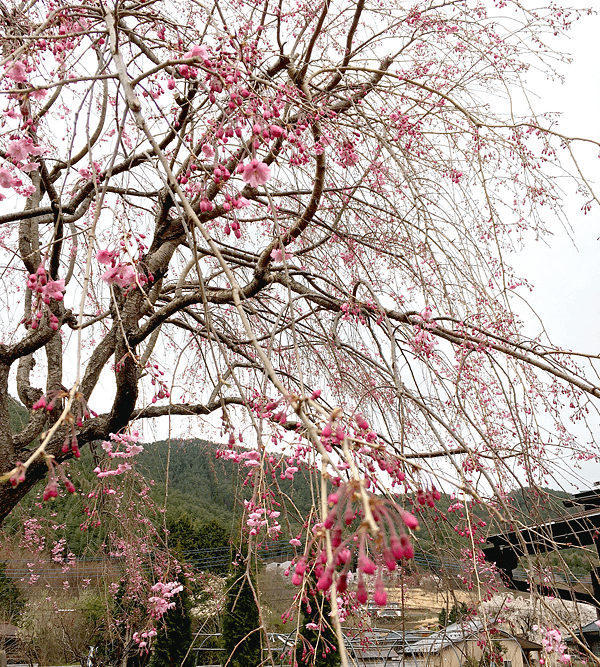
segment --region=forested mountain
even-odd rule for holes
[[[154,496],[163,500],[166,492],[167,513],[172,516],[185,514],[202,521],[216,519],[224,523],[234,523],[242,500],[251,496],[251,490],[243,485],[248,468],[243,468],[237,463],[216,457],[217,445],[204,440],[174,440],[154,442],[144,445],[144,452],[139,456],[138,467],[144,476],[156,482]],[[277,479],[280,495],[273,500],[285,504],[291,521],[304,520],[309,514],[312,503],[309,478],[300,471],[292,482],[288,479]]]
[[[171,532],[170,544],[179,550],[215,548],[226,543],[239,530],[242,502],[251,496],[251,489],[244,484],[247,469],[235,462],[217,457],[217,444],[201,439],[175,440],[146,443],[142,452],[136,457],[136,469],[150,485],[150,494],[156,505],[166,510],[166,524]],[[484,504],[442,493],[432,508],[415,494],[399,500],[419,517],[420,527],[415,539],[417,551],[437,551],[440,557],[456,558],[462,550],[471,546],[469,531],[473,529],[477,545],[484,536],[507,529],[498,523],[493,512]],[[80,460],[69,464],[69,472],[79,492],[73,496],[63,493],[56,500],[37,506],[36,514],[51,521],[72,552],[78,555],[91,554],[104,538],[103,527],[81,531],[80,526],[85,519],[86,495],[97,481],[93,471],[98,462],[98,453],[87,449]],[[524,523],[540,522],[579,511],[578,507],[566,508],[563,503],[568,493],[548,489],[541,492],[524,487],[509,495],[506,500],[517,516],[521,516]],[[283,538],[296,531],[309,515],[313,502],[309,474],[301,469],[293,480],[277,478],[274,502],[280,503],[285,517]],[[40,501],[32,496],[24,501],[5,522],[4,530],[19,530],[24,516],[31,516],[31,505]],[[580,554],[563,552],[578,571],[590,569],[587,559]],[[11,418],[17,427],[26,416],[19,403],[13,399]]]

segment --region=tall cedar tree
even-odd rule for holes
[[[191,601],[185,578],[181,573],[178,578],[180,583],[184,586],[183,590],[174,597],[175,606],[163,616],[164,625],[157,634],[153,647],[153,652],[149,667],[193,667],[195,663],[193,652],[189,650],[192,643]]]
[[[338,667],[341,663],[340,655],[337,649],[337,639],[334,631],[329,623],[331,608],[330,601],[313,587],[302,601],[301,606],[301,618],[300,629],[296,646],[295,659],[298,667]]]
[[[257,667],[261,662],[261,626],[258,608],[248,577],[250,576],[254,587],[254,577],[238,569],[228,577],[226,588],[226,603],[222,623],[222,642],[224,650],[222,664],[228,663],[228,667]]]

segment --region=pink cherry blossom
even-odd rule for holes
[[[110,251],[106,249],[101,249],[96,255],[96,260],[100,263],[104,265],[109,266],[113,263],[116,258],[117,254],[115,251]]]
[[[51,298],[57,301],[63,300],[63,293],[65,289],[64,279],[60,279],[58,280],[49,280],[46,284],[43,289],[43,299],[46,304],[49,304]]]
[[[251,203],[249,200],[244,197],[241,196],[234,200],[234,207],[238,209],[240,209],[250,205]]]
[[[11,174],[8,170],[4,168],[0,168],[0,187],[5,188],[9,188],[22,185],[22,181]]]
[[[271,177],[270,167],[265,163],[254,158],[249,164],[244,167],[242,179],[252,187],[255,188],[268,182]]]
[[[26,160],[29,155],[40,155],[43,151],[42,147],[34,145],[32,139],[28,137],[23,137],[20,139],[11,141],[5,153],[17,161]]]
[[[284,257],[284,253],[280,248],[276,248],[271,251],[270,255],[273,260],[277,262],[282,262]],[[285,251],[285,259],[288,260],[293,256],[293,254]]]
[[[22,115],[18,109],[19,108],[12,107],[8,109],[3,111],[2,113],[6,116],[13,119],[18,119],[22,118]]]
[[[11,65],[6,74],[10,78],[14,81],[23,83],[27,82],[26,71],[26,67],[22,62],[18,61],[14,61]]]
[[[135,272],[130,265],[120,264],[109,269],[101,275],[101,279],[108,284],[116,284],[123,288],[131,287],[135,282]]]
[[[184,58],[200,58],[204,59],[204,60],[208,58],[208,51],[206,47],[201,45],[194,45],[191,50],[184,54]]]
[[[213,158],[215,154],[215,150],[212,146],[208,144],[204,144],[201,149],[201,150],[203,154],[206,159],[211,159]]]

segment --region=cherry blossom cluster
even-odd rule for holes
[[[351,302],[349,303],[343,303],[340,307],[343,314],[342,319],[346,321],[350,321],[351,319],[355,319],[361,322],[361,323],[365,323],[366,321],[361,313],[361,307],[359,303],[355,302]]]
[[[351,437],[357,440],[370,444],[374,443],[377,439],[377,434],[371,428],[369,423],[361,413],[356,413],[350,427],[345,426],[340,419],[342,412],[339,410],[335,410],[330,413],[328,420],[322,428],[320,436],[321,443],[328,452],[332,452],[334,447],[341,447],[346,438]],[[370,448],[364,451],[370,453]],[[341,467],[345,467],[343,463]]]
[[[454,530],[462,537],[472,537],[475,542],[482,544],[485,542],[485,537],[476,535],[478,530],[487,526],[487,524],[484,520],[479,518],[467,507],[461,502],[457,501],[451,504],[447,510],[449,514],[455,514],[463,520],[458,523],[454,526]]]
[[[128,461],[143,451],[143,446],[138,444],[140,436],[138,432],[134,431],[133,433],[110,434],[110,441],[102,441],[102,447],[108,459],[108,464],[103,468],[97,466],[93,471],[99,479],[118,476],[132,469],[132,465]],[[113,468],[110,462],[116,459],[123,459]]]
[[[105,272],[101,274],[101,279],[109,285],[115,284],[124,289],[128,289],[136,284],[136,274],[135,270],[131,264],[120,262],[116,251],[110,251],[103,249],[97,253],[96,258],[99,263],[109,267]],[[139,278],[146,282],[145,276],[140,273]]]
[[[357,556],[358,576],[356,598],[358,603],[365,604],[369,598],[364,575],[376,575],[373,601],[383,607],[387,602],[387,595],[383,582],[383,569],[394,571],[399,561],[408,560],[414,558],[414,549],[406,531],[418,528],[418,521],[416,517],[393,502],[367,494],[368,511],[364,506],[359,482],[349,481],[328,497],[330,509],[324,521],[313,528],[314,538],[306,544],[305,554],[297,562],[292,579],[293,585],[300,586],[307,574],[312,572],[317,581],[317,589],[323,592],[328,591],[335,581],[337,593],[343,594],[347,589],[347,579],[354,552]],[[366,521],[362,522],[358,530],[353,530],[344,538],[344,531],[353,525],[357,518],[365,516],[369,512],[378,527],[377,535],[369,536]],[[324,543],[325,531],[329,531],[333,551],[332,559],[328,559]]]
[[[277,520],[280,515],[280,511],[275,510],[258,506],[252,501],[244,500],[244,508],[246,517],[245,521],[251,535],[257,535],[263,527],[265,528],[268,536],[276,538],[281,531],[281,526]]]
[[[137,644],[141,652],[147,652],[148,650],[149,643],[157,634],[156,628],[152,628],[148,630],[140,633],[136,631],[132,637],[133,641]]]
[[[151,591],[156,594],[149,597],[148,602],[149,606],[148,609],[152,618],[159,619],[170,609],[174,608],[176,603],[170,599],[183,590],[183,585],[176,581],[164,582],[158,582],[152,586]]]
[[[461,581],[469,591],[479,586],[485,586],[484,591],[484,600],[488,602],[499,589],[500,579],[498,571],[495,564],[486,561],[484,553],[479,549],[462,549],[460,561],[462,565]]]
[[[34,296],[32,300],[32,309],[30,317],[22,320],[23,323],[29,325],[33,329],[37,329],[44,316],[44,312],[48,310],[48,323],[51,329],[55,331],[58,329],[58,319],[49,309],[52,300],[57,301],[62,301],[65,288],[64,279],[54,280],[50,278],[42,263],[35,273],[29,275],[27,286]]]
[[[568,666],[571,662],[571,656],[566,652],[568,647],[564,644],[561,632],[557,629],[548,627],[544,628],[534,624],[533,629],[540,632],[542,636],[541,641],[546,657],[540,657],[540,665],[545,665],[547,661],[547,657],[551,655],[555,655],[558,662]]]
[[[13,135],[13,139],[8,144],[5,151],[6,156],[12,158],[13,165],[26,174],[39,168],[39,164],[35,161],[31,161],[29,157],[36,157],[43,154],[46,150],[41,146],[35,145],[31,137],[27,136],[23,136]],[[0,170],[0,187],[13,190],[18,194],[26,197],[31,195],[36,189],[33,185],[24,186],[22,180],[18,177],[13,175],[8,168],[2,167]],[[0,202],[7,197],[0,192]]]
[[[434,350],[438,343],[436,339],[429,331],[436,328],[436,323],[433,319],[432,310],[428,305],[416,318],[420,328],[410,342],[411,347],[415,353],[422,354],[426,357],[433,357]]]

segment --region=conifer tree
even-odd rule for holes
[[[297,667],[338,667],[341,662],[335,633],[329,622],[331,607],[330,600],[312,586],[301,603],[301,613],[300,628],[296,645],[295,659]]]
[[[191,667],[195,664],[193,654],[189,650],[192,643],[191,614],[191,602],[185,577],[181,574],[178,579],[184,586],[183,590],[174,597],[175,606],[166,612],[163,618],[164,625],[157,635],[153,647],[153,652],[149,667]]]
[[[243,573],[239,568],[232,573],[228,579],[226,587],[227,592],[225,609],[222,621],[222,641],[224,650],[222,664],[227,663],[228,667],[257,667],[261,662],[261,625],[258,607],[253,590],[254,583],[250,569]]]

